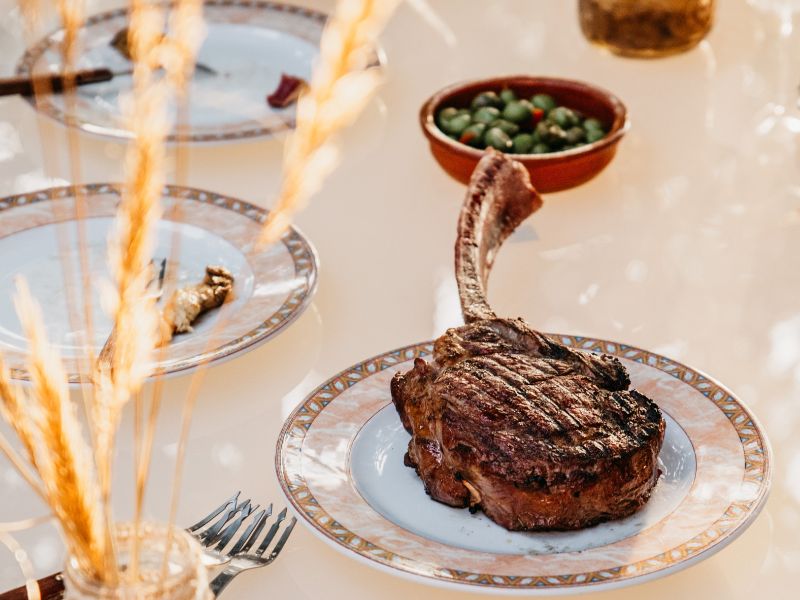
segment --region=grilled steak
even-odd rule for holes
[[[486,301],[486,281],[497,250],[518,224],[541,206],[541,200],[530,185],[527,171],[514,161],[491,150],[482,159],[472,177],[459,221],[456,248],[456,275],[466,325],[449,330],[435,342],[432,363],[417,359],[409,372],[396,374],[391,383],[392,398],[405,428],[412,436],[405,459],[407,465],[416,469],[431,498],[452,506],[483,510],[492,520],[510,530],[577,529],[632,514],[647,501],[658,478],[657,459],[666,426],[657,405],[630,387],[628,373],[616,358],[574,351],[532,329],[523,320],[498,318]]]

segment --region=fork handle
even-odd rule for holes
[[[210,582],[209,586],[212,593],[215,598],[218,597],[227,586],[242,570],[237,569],[226,569],[220,573]],[[0,600],[4,600],[6,599],[0,598]]]
[[[37,581],[40,591],[42,600],[63,600],[65,587],[64,589],[63,577],[61,573],[57,573],[46,577]],[[0,600],[28,600],[29,597],[25,585],[0,594]]]

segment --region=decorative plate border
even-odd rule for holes
[[[280,239],[293,259],[295,277],[303,283],[291,292],[281,306],[254,329],[205,353],[194,355],[178,361],[171,361],[164,375],[171,375],[196,368],[200,365],[222,361],[264,342],[278,334],[300,316],[310,303],[317,286],[318,258],[315,249],[300,231],[293,226]],[[94,194],[120,194],[121,185],[112,183],[94,183],[56,187],[0,198],[0,219],[3,212],[23,206],[75,197],[77,191],[88,199]],[[184,186],[164,185],[163,196],[173,200],[190,201],[218,206],[243,216],[259,224],[263,223],[269,214],[267,210],[247,202],[221,194]],[[13,379],[23,380],[29,379],[27,370],[13,368],[10,373]],[[80,376],[76,373],[68,373],[69,383],[80,383]]]
[[[413,570],[414,560],[394,553],[354,534],[330,515],[314,496],[301,473],[288,473],[285,467],[289,439],[297,446],[291,450],[297,452],[313,422],[336,397],[365,378],[412,359],[430,357],[433,351],[433,342],[410,345],[369,359],[341,372],[313,391],[287,418],[277,442],[275,465],[282,490],[301,517],[330,543],[354,552],[360,558],[401,575],[423,578],[440,585],[462,584],[486,591],[566,593],[596,589],[601,584],[618,586],[633,579],[646,580],[662,576],[713,554],[735,538],[756,517],[766,500],[769,491],[772,466],[770,445],[756,418],[728,389],[710,377],[681,363],[630,345],[584,337],[550,334],[552,338],[572,348],[609,354],[651,366],[696,389],[721,411],[737,433],[744,453],[744,474],[742,482],[754,485],[758,491],[749,502],[732,502],[713,525],[695,537],[667,551],[637,562],[599,571],[543,576],[511,576],[438,568],[432,576]]]
[[[200,143],[219,143],[261,137],[272,136],[294,128],[295,123],[293,118],[276,122],[267,126],[258,125],[258,121],[253,121],[254,126],[244,128],[239,124],[233,124],[230,128],[218,133],[193,133],[186,135],[169,134],[166,139],[169,143],[181,142]],[[322,28],[329,18],[326,13],[305,7],[266,0],[204,0],[204,6],[218,8],[232,7],[281,12],[303,17],[315,22]],[[130,135],[123,129],[114,129],[104,128],[100,132],[91,121],[70,116],[47,98],[39,98],[38,102],[33,96],[24,97],[34,109],[63,124],[91,134],[118,139],[129,139]],[[17,64],[16,73],[20,76],[30,76],[35,64],[46,50],[58,42],[54,40],[62,30],[56,29],[28,49]],[[84,27],[93,25],[124,16],[128,13],[128,8],[120,8],[90,16],[86,19]],[[386,62],[382,50],[377,48],[367,68],[380,67]],[[307,40],[316,43],[320,40]]]

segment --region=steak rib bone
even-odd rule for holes
[[[467,196],[458,221],[455,255],[455,269],[464,320],[468,323],[482,319],[490,319],[496,316],[488,304],[486,291],[488,278],[497,252],[504,241],[525,219],[542,206],[542,200],[530,184],[527,173],[520,163],[504,159],[503,155],[490,148],[472,175]]]

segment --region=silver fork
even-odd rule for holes
[[[275,560],[285,545],[297,521],[295,517],[291,518],[274,547],[265,557],[264,555],[270,546],[287,515],[286,507],[280,512],[264,538],[255,551],[250,553],[251,548],[255,545],[272,512],[272,504],[257,514],[230,552],[232,558],[225,569],[211,581],[210,588],[215,597],[219,596],[221,593],[234,578],[244,571],[267,566]]]

